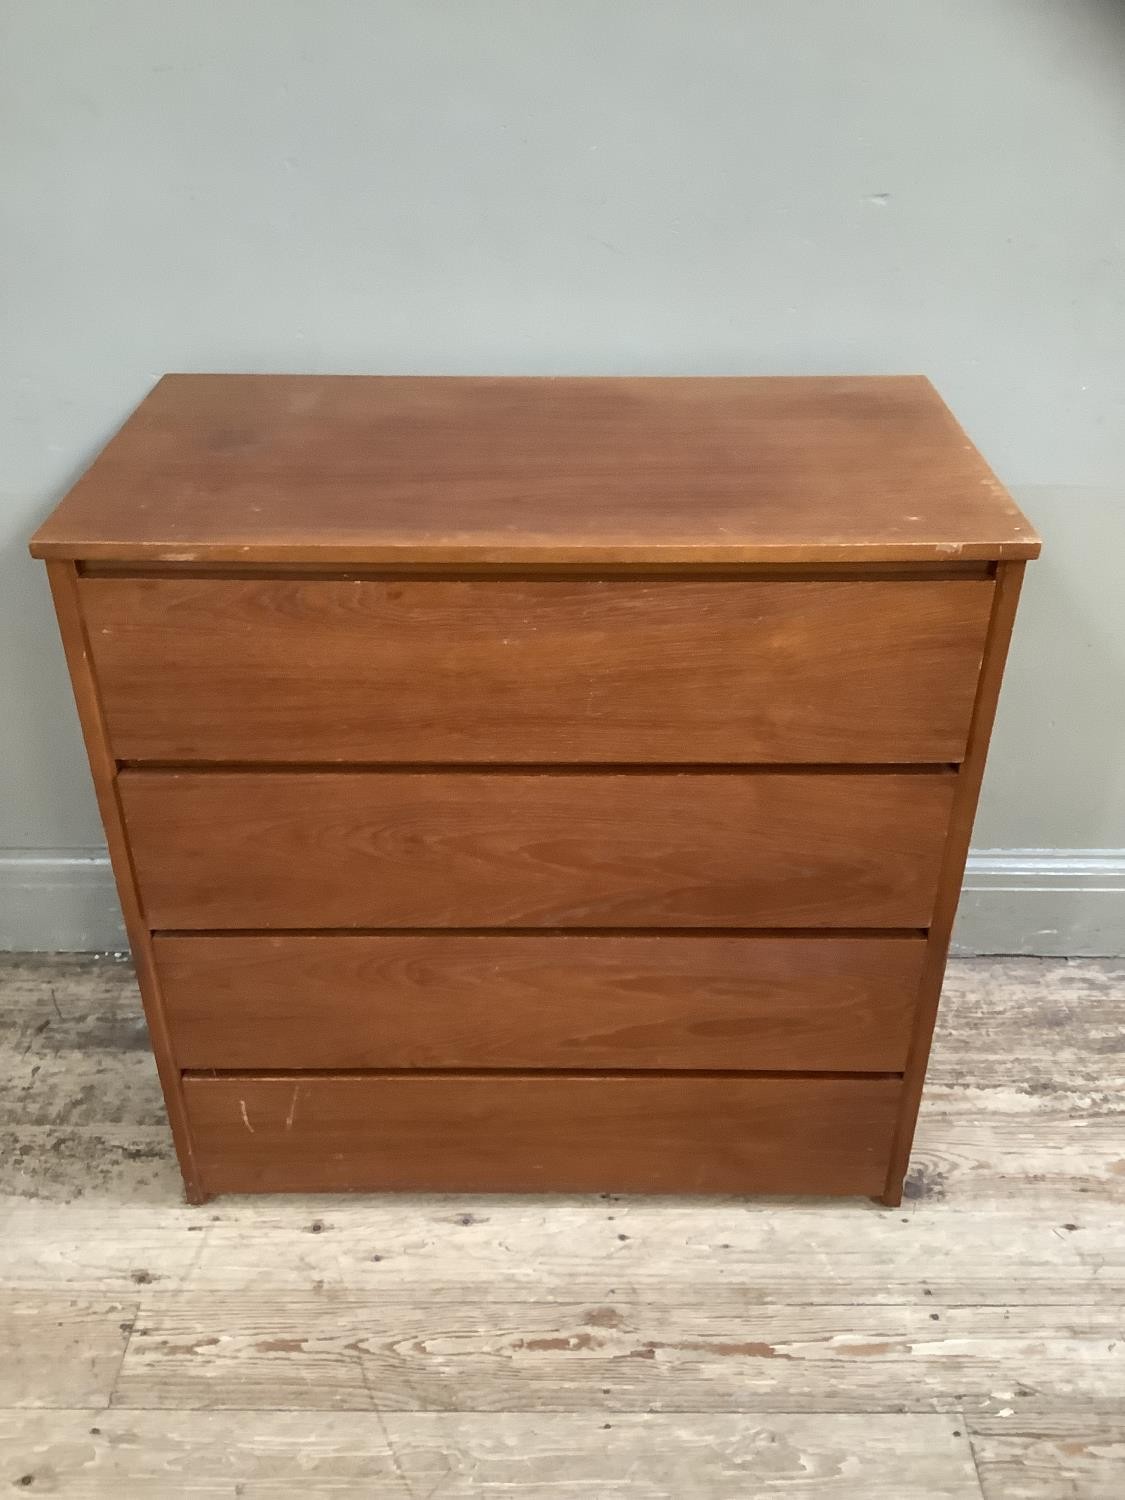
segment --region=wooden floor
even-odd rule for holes
[[[437,1496],[632,1497],[821,1496],[879,1500],[1125,1497],[1125,962],[965,961],[953,966],[904,1208],[815,1200],[407,1197],[223,1199],[194,1210],[183,1204],[129,966],[113,959],[0,959],[0,1491],[70,1496]]]

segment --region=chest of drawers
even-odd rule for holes
[[[1023,566],[1039,541],[924,379],[510,379],[176,376],[162,380],[35,537],[31,550],[46,561],[179,1159],[191,1200],[227,1191],[416,1189],[841,1193],[900,1199],[949,938]]]

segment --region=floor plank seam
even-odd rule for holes
[[[120,1357],[106,1395],[106,1409],[112,1408],[113,1404],[114,1393],[121,1378],[130,1346],[138,1320],[141,1314],[141,1298],[134,1305],[133,1312],[126,1329]]]
[[[833,1406],[798,1404],[785,1408],[757,1405],[666,1406],[556,1405],[469,1407],[442,1405],[414,1406],[298,1405],[276,1406],[216,1404],[202,1405],[139,1405],[116,1401],[107,1409],[117,1413],[149,1413],[182,1414],[208,1412],[254,1415],[286,1415],[303,1414],[328,1417],[333,1415],[434,1416],[494,1418],[500,1416],[611,1416],[630,1419],[646,1416],[702,1420],[719,1416],[778,1418],[833,1417],[957,1417],[959,1408],[936,1399],[931,1404],[912,1406],[900,1404]],[[39,1409],[58,1411],[84,1408],[42,1406],[36,1408],[0,1406],[0,1412]]]
[[[988,1500],[983,1479],[980,1468],[980,1463],[976,1443],[976,1436],[967,1420],[965,1409],[962,1405],[960,1409],[960,1417],[963,1424],[962,1429],[966,1437],[978,1488],[980,1492],[981,1500]]]
[[[106,1398],[107,1409],[112,1409],[116,1407],[115,1395],[120,1384],[137,1326],[142,1314],[143,1299],[139,1299],[134,1314],[127,1331],[122,1350],[113,1378],[110,1384]]]

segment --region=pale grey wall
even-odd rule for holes
[[[1046,558],[1032,570],[976,842],[987,849],[1125,850],[1125,420],[1125,5],[1106,0],[303,0],[0,0],[0,384],[0,852],[1,941],[111,941],[103,868],[50,861],[101,842],[40,569],[24,557],[25,536],[163,369],[511,372],[928,372],[1047,538]],[[1125,858],[1086,855],[1065,902],[1051,904],[1056,861],[980,864],[966,916],[973,946],[1115,946],[1125,929]],[[51,884],[87,893],[65,912],[51,907]]]

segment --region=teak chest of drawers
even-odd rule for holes
[[[169,376],[160,382],[31,543],[47,564],[180,1163],[191,1200],[226,1191],[355,1189],[586,1190],[901,1194],[961,877],[1024,562],[1039,541],[923,378],[539,379]]]

